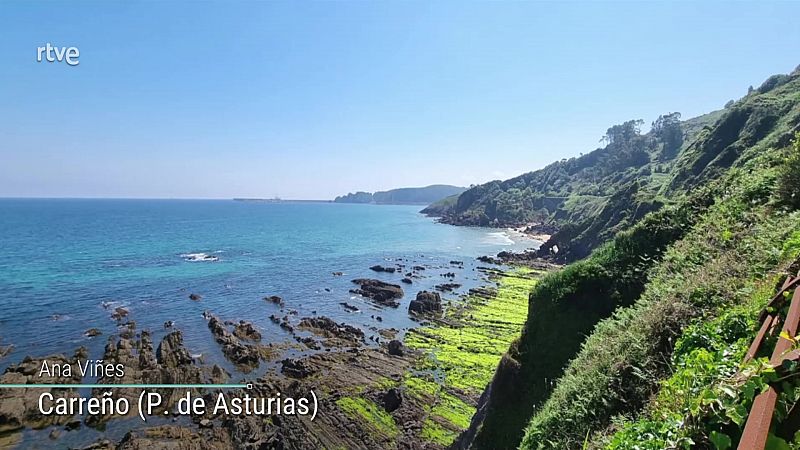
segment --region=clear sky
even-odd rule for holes
[[[686,118],[717,109],[774,73],[787,73],[800,63],[800,3],[676,2],[529,2],[224,2],[24,2],[0,4],[0,196],[212,198],[265,197],[328,199],[345,192],[444,183],[465,185],[514,176],[594,148],[608,126],[636,117],[651,123],[659,114],[678,110]],[[80,48],[80,65],[36,62],[36,48],[47,43]]]

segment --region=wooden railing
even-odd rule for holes
[[[768,389],[755,398],[748,417],[738,448],[740,450],[761,450],[765,448],[778,396],[778,392],[775,386],[770,385]],[[762,324],[744,359],[745,363],[755,358],[768,336],[773,336],[782,319],[780,312],[785,305],[786,299],[785,293],[800,285],[800,272],[795,278],[788,277],[781,288],[762,312],[760,318]],[[779,335],[770,359],[770,364],[774,367],[780,367],[785,360],[800,360],[800,351],[792,349],[794,342],[780,335],[795,338],[800,324],[800,289],[795,289],[788,312],[783,320],[782,329]]]

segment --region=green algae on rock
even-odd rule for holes
[[[408,395],[427,403],[428,416],[423,422],[421,436],[424,440],[444,446],[450,445],[460,431],[468,427],[472,416],[476,410],[477,399],[490,381],[501,358],[508,346],[517,338],[527,317],[529,292],[536,282],[537,271],[519,267],[497,276],[497,290],[488,294],[483,290],[473,292],[467,296],[462,304],[449,306],[445,312],[443,319],[435,324],[419,328],[408,333],[405,343],[408,347],[422,352],[425,356],[417,365],[416,372],[405,377],[403,384]]]

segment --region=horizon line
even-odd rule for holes
[[[128,197],[122,196],[118,197],[110,196],[106,197],[102,196],[8,196],[0,195],[0,200],[205,200],[234,201],[238,200],[247,201],[272,201],[276,200],[282,202],[334,202],[334,199],[299,199],[295,198],[289,199],[282,198],[254,197]]]

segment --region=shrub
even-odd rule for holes
[[[778,192],[781,202],[793,209],[800,209],[800,133],[796,133],[794,144],[790,148],[784,164],[780,170],[778,182]]]

